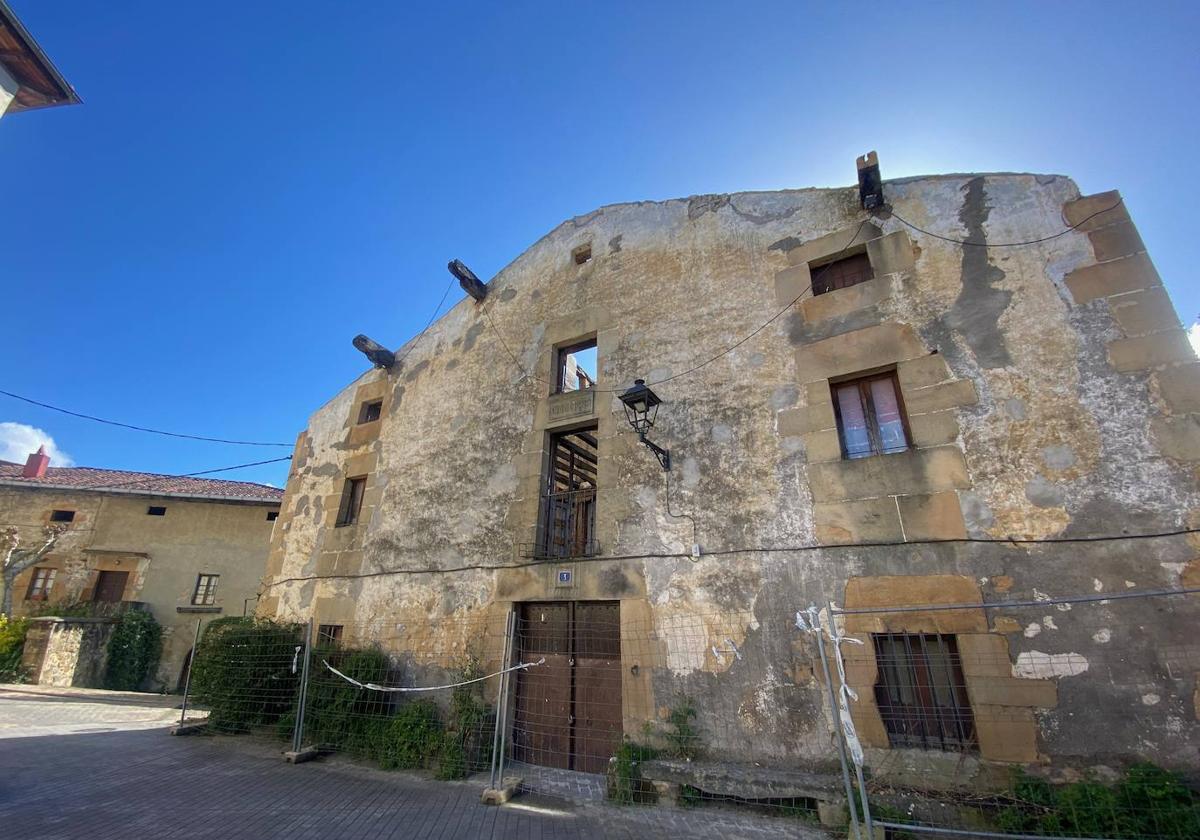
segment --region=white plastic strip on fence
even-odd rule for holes
[[[546,663],[543,656],[539,661],[518,664],[484,676],[449,684],[434,686],[414,687],[382,686],[372,683],[363,683],[348,676],[332,666],[326,660],[322,660],[322,664],[330,671],[358,688],[393,693],[410,693],[451,689],[483,681],[510,672],[531,668]]]

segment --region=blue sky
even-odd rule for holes
[[[11,115],[0,121],[6,202],[0,217],[6,326],[0,338],[0,388],[124,422],[218,437],[291,442],[314,409],[365,368],[349,340],[360,331],[395,347],[422,327],[447,285],[446,260],[457,256],[485,280],[560,221],[607,203],[729,191],[851,184],[856,155],[877,148],[885,178],[959,171],[1036,171],[1071,175],[1085,193],[1120,188],[1185,323],[1200,313],[1200,295],[1188,256],[1200,85],[1198,4],[1044,3],[810,6],[796,3],[409,4],[84,2],[12,0],[14,8],[85,100],[82,106]],[[0,397],[0,421],[41,428],[80,465],[186,473],[282,455],[290,451],[177,441],[99,426]],[[283,484],[285,464],[227,475]]]

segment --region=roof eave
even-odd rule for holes
[[[269,506],[279,506],[283,498],[274,499],[250,497],[224,496],[212,494],[154,491],[155,490],[102,487],[91,487],[83,485],[55,484],[35,484],[22,480],[0,479],[0,486],[19,488],[30,490],[86,492],[105,494],[113,494],[165,498],[171,498]]]
[[[9,6],[5,0],[0,0],[0,16],[22,41],[29,52],[45,72],[59,88],[62,93],[62,98],[56,101],[22,108],[19,110],[33,110],[64,105],[82,104],[82,99],[63,75]]]

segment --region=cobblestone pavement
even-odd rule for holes
[[[746,817],[719,811],[619,807],[524,796],[500,808],[479,804],[481,785],[473,782],[446,783],[402,773],[386,772],[334,758],[298,765],[284,764],[277,743],[258,739],[211,736],[170,737],[164,727],[177,716],[176,699],[124,693],[0,686],[0,834],[7,840],[115,840],[128,837],[313,840],[331,838],[450,840],[454,838],[600,838],[614,840],[638,838],[799,838],[825,840],[826,834],[794,820]]]

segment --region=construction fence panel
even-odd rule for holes
[[[1051,597],[1037,590],[1031,600],[985,604],[901,605],[855,609],[828,608],[822,618],[841,674],[834,702],[845,702],[849,719],[834,715],[851,754],[860,756],[861,806],[869,809],[871,822],[893,835],[1032,836],[1177,840],[1200,837],[1200,799],[1194,791],[1200,769],[1200,729],[1196,707],[1200,669],[1200,595],[1123,592]]]

